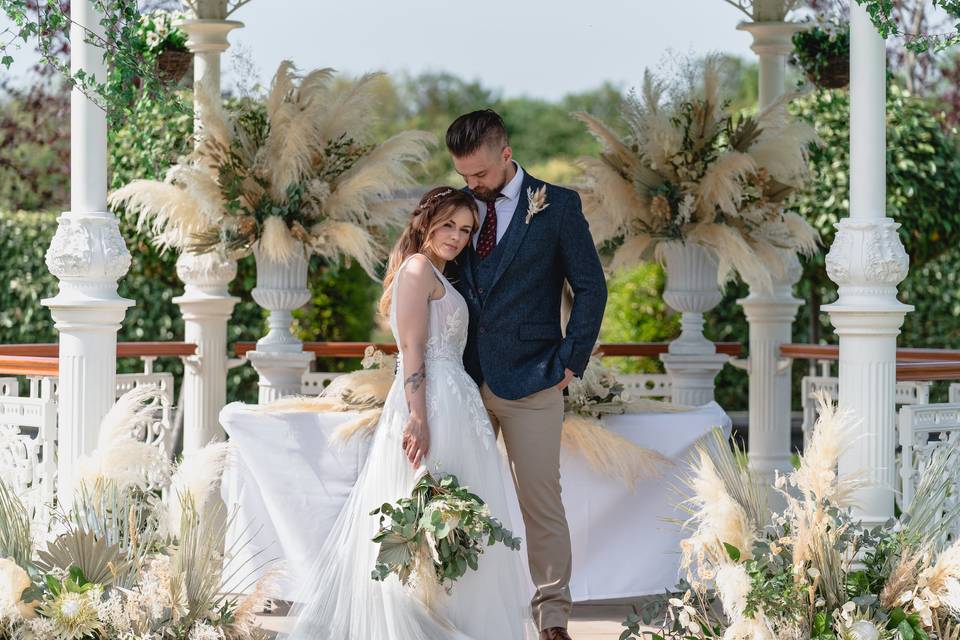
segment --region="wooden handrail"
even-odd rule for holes
[[[363,357],[364,349],[372,343],[364,342],[306,342],[302,345],[305,351],[314,353],[317,357],[340,358],[352,358]],[[668,351],[668,343],[607,343],[600,345],[599,350],[603,355],[611,356],[655,357]],[[740,356],[743,347],[738,343],[716,343],[718,353],[734,356]],[[238,356],[242,356],[256,348],[255,342],[238,342],[233,344],[234,353]],[[393,343],[376,343],[372,345],[385,353],[392,354],[397,352],[397,346]]]
[[[59,358],[28,356],[4,355],[0,355],[0,374],[24,376],[57,376],[59,372]]]
[[[948,380],[960,380],[960,360],[956,361],[916,362],[901,362],[896,365],[896,381],[925,381]]]
[[[900,362],[955,362],[960,361],[960,350],[950,349],[904,348],[897,348],[896,353],[896,359]],[[834,345],[786,344],[781,346],[781,356],[799,359],[826,360],[839,360],[839,347]]]
[[[196,344],[181,342],[117,342],[117,357],[180,357],[194,355],[197,348]],[[58,343],[34,343],[32,344],[12,344],[0,345],[0,355],[7,356],[15,356],[53,358],[58,358]]]
[[[598,350],[606,356],[656,357],[668,351],[669,343],[601,343]],[[743,348],[740,343],[732,342],[715,343],[717,353],[736,357],[742,354]]]

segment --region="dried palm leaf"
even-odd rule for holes
[[[119,544],[111,544],[89,531],[77,528],[62,534],[47,544],[46,549],[38,550],[36,564],[39,569],[46,573],[57,571],[67,573],[71,567],[78,567],[87,581],[107,587],[115,585],[117,576],[128,573],[133,563],[125,559]]]
[[[30,563],[32,555],[31,518],[24,504],[4,479],[0,479],[0,558],[11,558],[19,567],[26,567]]]

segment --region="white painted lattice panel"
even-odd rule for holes
[[[0,474],[25,504],[38,524],[43,524],[48,510],[41,506],[52,502],[56,488],[56,462],[55,449],[57,422],[56,405],[50,398],[29,398],[10,396],[0,396],[0,431]]]
[[[935,453],[960,457],[960,450],[956,450],[960,442],[960,403],[910,405],[902,407],[898,415],[899,439],[901,447],[901,465],[900,474],[904,509],[908,508],[912,501],[921,478],[931,461]],[[960,488],[960,458],[947,466],[947,472],[951,474],[953,480],[949,484],[954,493],[947,498],[947,509],[955,506],[958,502],[957,486]],[[951,537],[956,540],[960,531],[951,531]]]

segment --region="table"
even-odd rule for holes
[[[662,476],[641,481],[632,492],[621,481],[596,472],[579,453],[563,450],[561,457],[562,491],[571,533],[573,553],[572,596],[576,602],[657,594],[677,584],[681,532],[673,520],[684,518],[676,507],[677,491],[694,443],[716,426],[730,434],[731,421],[718,404],[712,402],[689,412],[614,415],[604,418],[606,427],[638,444],[659,451],[677,464]],[[227,543],[240,539],[250,541],[234,561],[249,561],[252,568],[271,558],[283,561],[287,574],[280,588],[288,597],[300,580],[298,572],[307,571],[311,564],[310,552],[327,535],[365,460],[370,439],[357,437],[344,445],[332,445],[327,441],[337,426],[355,417],[354,413],[265,413],[239,402],[224,407],[219,417],[234,446],[233,460],[224,477],[221,493],[232,514]],[[515,496],[512,513],[515,535],[525,537]],[[234,584],[227,587],[243,591],[246,585]]]

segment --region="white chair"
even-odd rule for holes
[[[900,476],[903,508],[908,508],[912,501],[921,478],[929,464],[935,451],[948,447],[956,446],[960,441],[960,403],[947,403],[943,404],[908,405],[901,408],[898,417],[899,441],[901,448]],[[948,508],[957,504],[957,488],[960,484],[960,464],[949,464],[946,472],[952,476],[949,485],[952,489],[952,494],[947,499]],[[950,531],[950,537],[955,540],[960,531]]]
[[[15,377],[0,377],[0,396],[12,397],[19,396],[19,380]]]
[[[317,396],[336,378],[344,374],[337,372],[308,372],[303,375],[301,386],[301,394],[308,396]]]
[[[960,403],[960,383],[954,383],[950,384],[948,388],[948,402],[952,404]]]
[[[825,392],[830,400],[836,402],[839,397],[839,378],[831,376],[804,376],[801,381],[801,394],[803,414],[802,426],[804,443],[807,444],[818,415],[818,407],[816,399],[818,392]],[[927,381],[902,381],[896,383],[895,394],[895,404],[899,406],[924,405],[929,403],[929,394],[932,383]]]
[[[622,383],[628,395],[633,398],[659,399],[670,403],[672,396],[672,385],[668,374],[624,374],[616,377]]]
[[[56,462],[57,412],[56,404],[50,396],[35,398],[12,396],[0,396],[0,470],[0,474],[27,507],[35,521],[43,523],[48,510],[41,506],[52,502],[56,488]]]
[[[157,405],[157,419],[148,425],[142,425],[134,435],[138,440],[157,445],[168,457],[172,457],[175,443],[174,424],[174,389],[175,383],[173,374],[168,372],[149,372],[143,373],[116,374],[115,399],[132,389],[144,385],[153,385],[158,388],[160,396]],[[30,397],[35,398],[48,397],[55,402],[58,398],[59,382],[58,377],[48,376],[46,377],[30,377]]]

